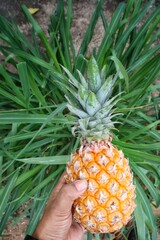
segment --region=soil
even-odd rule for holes
[[[41,26],[43,30],[47,33],[47,28],[49,20],[49,15],[55,10],[57,1],[55,0],[0,0],[0,14],[5,16],[6,18],[11,19],[9,18],[15,19],[22,31],[27,35],[29,35],[30,26],[27,22],[21,10],[21,3],[25,4],[29,8],[38,8],[38,12],[34,16],[35,18]],[[78,50],[84,33],[88,24],[94,8],[96,5],[97,0],[91,0],[87,1],[83,0],[73,0],[73,17],[72,34],[74,42],[75,48]],[[6,233],[0,239],[1,240],[24,240],[25,230],[28,222],[25,216],[18,224],[14,225],[10,222],[7,226]],[[96,27],[95,32],[95,36],[91,42],[90,47],[98,46],[101,40],[104,33],[102,25],[102,22],[99,21]],[[105,0],[104,7],[105,14],[108,20],[109,20],[112,13],[116,6],[120,1]],[[160,216],[160,210],[155,209],[155,215]],[[156,0],[156,5],[160,4],[160,0]],[[86,237],[83,238],[86,239]],[[160,240],[160,236],[159,239]]]

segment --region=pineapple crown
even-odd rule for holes
[[[69,72],[69,70],[63,67],[64,71],[65,71],[69,78],[69,84],[66,86],[70,93],[65,96],[68,102],[68,108],[75,117],[74,125],[71,132],[75,135],[75,133],[80,133],[82,139],[86,139],[89,141],[94,140],[98,141],[99,140],[110,139],[111,135],[110,130],[113,129],[116,122],[112,121],[112,118],[116,116],[114,107],[118,100],[117,101],[118,94],[110,99],[114,84],[117,79],[119,74],[118,71],[115,76],[111,75],[106,78],[106,66],[104,66],[100,73],[98,65],[93,55],[88,62],[87,67],[87,78],[86,80],[79,70],[77,70],[79,76],[80,82]]]

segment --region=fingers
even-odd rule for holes
[[[81,229],[79,225],[75,224],[70,230],[70,228],[72,224],[72,215],[71,211],[72,205],[75,199],[77,199],[87,188],[87,181],[85,180],[78,180],[73,183],[69,184],[64,184],[64,173],[60,179],[60,180],[57,185],[55,190],[53,192],[53,198],[57,193],[57,195],[54,200],[52,198],[49,202],[46,207],[43,215],[35,231],[33,236],[37,237],[38,239],[68,239],[66,238],[68,234],[73,235],[70,233],[74,232],[75,233],[75,237],[70,239],[75,239],[80,240],[80,239],[83,234],[83,229]],[[80,234],[76,235],[76,232]],[[59,236],[57,237],[55,238],[55,236]],[[80,237],[77,236],[79,235]]]
[[[78,180],[71,184],[67,184],[63,185],[63,186],[55,199],[54,203],[56,207],[56,210],[63,213],[70,211],[72,211],[71,210],[74,200],[78,198],[87,188],[87,181],[85,180]]]

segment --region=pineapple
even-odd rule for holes
[[[84,194],[74,202],[74,219],[90,232],[99,233],[112,233],[118,231],[130,221],[131,215],[135,208],[135,187],[133,184],[133,176],[127,160],[122,151],[112,144],[112,133],[109,131],[114,128],[115,121],[113,123],[112,118],[116,115],[114,107],[117,102],[117,96],[110,98],[114,84],[118,76],[118,72],[114,77],[110,76],[105,80],[105,68],[100,72],[96,61],[92,56],[88,63],[87,78],[87,82],[85,79],[79,71],[78,71],[80,82],[75,79],[68,70],[64,68],[64,70],[69,77],[69,86],[67,87],[71,94],[66,97],[68,101],[68,107],[70,111],[75,117],[75,125],[73,128],[73,132],[79,134],[81,138],[81,145],[79,149],[71,155],[71,159],[66,168],[67,173],[66,178],[66,182],[72,182],[79,179],[85,179],[88,183],[88,187]]]

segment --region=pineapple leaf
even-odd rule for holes
[[[150,223],[149,229],[156,233],[157,231],[155,222],[155,218],[153,214],[153,211],[150,204],[149,199],[148,199],[146,194],[144,190],[138,181],[139,180],[136,180],[136,184],[137,194],[138,198],[142,201],[140,202],[143,202],[143,206],[142,204],[143,209],[145,212],[147,218],[149,219],[146,221]],[[138,228],[138,225],[137,226]]]
[[[103,118],[114,113],[112,112],[115,112],[115,110],[114,108],[111,113],[111,109],[115,106],[115,102],[111,103],[113,104],[106,104],[108,105],[102,108],[97,112],[95,116],[97,117],[95,118]]]
[[[88,68],[87,75],[90,89],[92,90],[90,91],[97,92],[101,86],[101,80],[99,72],[99,69],[96,61],[94,57],[92,56],[89,61],[88,64]]]
[[[80,129],[85,132],[87,128],[89,122],[89,118],[85,118],[83,119],[84,118],[78,120],[78,121]]]
[[[29,158],[17,159],[17,161],[23,162],[29,164],[36,164],[51,165],[62,164],[66,164],[66,163],[68,160],[70,156],[69,155],[65,155],[61,156],[57,155],[59,156],[45,157]]]
[[[17,66],[17,70],[18,69],[21,82],[23,91],[25,98],[26,107],[27,109],[29,108],[30,96],[31,96],[30,93],[30,82],[28,74],[26,62],[21,62],[23,63],[19,63]]]
[[[145,240],[146,238],[146,234],[145,219],[145,215],[142,207],[142,203],[140,199],[137,196],[137,199],[135,201],[136,205],[137,205],[135,210],[134,212],[135,220],[137,224],[137,226],[140,226],[137,229],[137,231],[138,239]],[[140,215],[141,217],[141,218],[139,217]]]
[[[85,112],[80,109],[76,108],[69,104],[67,106],[71,113],[72,113],[80,118],[86,118],[90,116]]]
[[[114,84],[118,77],[118,73],[117,73],[114,78],[111,76],[109,76],[101,87],[96,94],[98,100],[101,104],[102,105],[106,103],[107,105],[108,100],[112,93],[112,89]]]
[[[93,93],[95,92],[90,92],[86,102],[86,109],[89,115],[92,116],[101,108],[101,105],[97,99],[95,94]]]
[[[159,194],[156,188],[155,188],[153,183],[152,182],[146,175],[141,167],[135,165],[135,163],[131,163],[132,168],[137,176],[139,177],[148,189],[148,190],[150,193],[152,197],[155,202],[157,207],[158,207],[160,203],[160,199]]]
[[[112,92],[112,85],[113,87],[112,82],[112,76],[109,76],[101,87],[96,94],[98,100],[101,104],[102,106],[106,100],[111,96]]]
[[[112,55],[111,60],[113,60],[115,64],[117,71],[119,74],[119,78],[121,79],[125,79],[126,87],[127,91],[129,91],[129,78],[127,72],[124,67],[120,61],[116,56],[115,52],[113,51],[112,50],[113,57]]]
[[[100,74],[103,85],[106,80],[106,76],[109,70],[109,67],[106,63],[102,68]]]
[[[79,75],[79,77],[81,81],[82,86],[84,86],[87,90],[88,88],[88,84],[86,80],[83,76],[81,72],[77,69],[77,71]]]
[[[84,110],[86,106],[86,102],[88,97],[88,90],[83,87],[83,85],[79,84],[78,93],[78,99]]]
[[[19,170],[15,172],[14,172],[13,176],[11,176],[7,182],[6,188],[7,186],[7,188],[3,190],[3,194],[1,196],[0,211],[0,219],[2,219],[4,214],[5,207],[8,205],[7,203],[10,197],[10,195],[15,185],[19,172]]]
[[[78,88],[79,84],[79,83],[74,77],[68,69],[62,66],[63,70],[65,71],[69,78],[69,82],[77,88]]]

